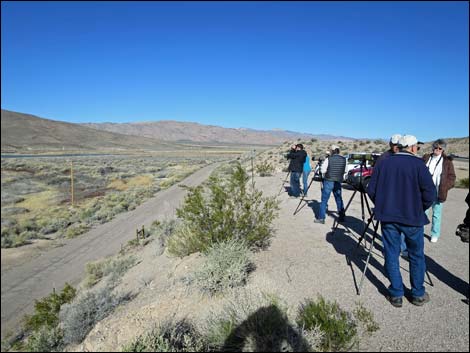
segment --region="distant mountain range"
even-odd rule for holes
[[[277,145],[286,141],[294,141],[298,139],[307,140],[314,138],[322,140],[353,140],[355,139],[341,136],[306,134],[292,131],[280,130],[258,130],[243,128],[227,128],[190,122],[183,122],[163,120],[164,121],[127,123],[92,123],[80,124],[83,126],[106,131],[130,135],[142,136],[167,141],[186,142],[240,144]]]
[[[39,151],[69,151],[73,150],[86,151],[96,151],[105,150],[110,151],[143,150],[159,150],[171,148],[171,144],[144,137],[132,136],[120,134],[94,129],[76,124],[51,120],[42,118],[32,115],[14,112],[1,109],[1,149],[2,153],[14,152]]]
[[[164,150],[173,149],[174,143],[185,144],[246,145],[278,145],[286,141],[309,140],[315,138],[321,140],[353,140],[350,138],[327,135],[318,135],[298,133],[291,131],[277,130],[265,131],[241,128],[237,129],[220,127],[189,122],[164,121],[133,123],[97,123],[77,124],[57,121],[28,114],[10,111],[1,109],[1,149],[3,153],[13,152],[40,151],[69,151],[73,150],[86,151],[97,151],[101,150],[114,151],[139,150]]]

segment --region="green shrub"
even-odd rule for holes
[[[266,162],[259,164],[256,167],[256,171],[261,177],[270,176],[274,173],[274,167]]]
[[[62,351],[61,347],[62,345],[62,332],[58,327],[52,328],[44,326],[39,329],[31,334],[28,338],[24,348],[25,351],[34,352],[47,352]]]
[[[80,224],[75,224],[67,228],[65,235],[68,238],[73,238],[88,231],[91,228],[88,225],[79,223]]]
[[[149,332],[136,338],[133,342],[123,347],[123,352],[201,352],[208,351],[207,347],[202,338],[192,324],[185,320],[181,320],[176,322],[166,321],[155,327]]]
[[[232,239],[225,242],[214,244],[209,248],[205,257],[205,261],[200,269],[195,272],[195,279],[198,286],[202,291],[212,294],[224,291],[230,288],[244,285],[248,276],[252,264],[250,260],[250,252],[246,244],[236,239]]]
[[[469,179],[468,177],[466,178],[460,179],[457,184],[456,187],[461,188],[467,188],[468,190],[469,186]]]
[[[89,288],[93,286],[97,283],[104,277],[111,274],[111,282],[116,283],[119,278],[130,268],[134,266],[137,262],[137,260],[134,256],[130,256],[126,258],[108,259],[87,263],[85,269],[86,276],[85,283],[85,287]]]
[[[65,344],[76,343],[80,343],[94,326],[99,321],[103,319],[121,302],[122,298],[118,298],[112,295],[112,289],[109,285],[100,289],[88,291],[82,294],[69,304],[62,305],[59,315],[61,326],[63,330],[63,340]]]
[[[372,312],[365,308],[362,304],[363,303],[356,303],[356,308],[353,312],[354,316],[361,325],[363,329],[367,334],[371,334],[379,329],[379,325],[374,320]]]
[[[225,182],[218,177],[212,176],[208,179],[206,193],[202,186],[190,187],[182,207],[177,210],[177,215],[182,221],[183,225],[178,228],[168,242],[168,249],[173,255],[182,256],[195,252],[207,250],[212,244],[225,241],[233,238],[246,241],[250,248],[262,248],[268,245],[269,239],[273,234],[272,222],[277,215],[278,203],[274,197],[262,198],[262,192],[255,190],[248,192],[246,185],[249,178],[242,166],[238,163],[229,178]]]
[[[324,335],[321,347],[323,351],[339,351],[350,350],[356,342],[357,326],[351,314],[341,309],[336,302],[328,302],[320,295],[318,301],[308,300],[300,306],[297,319],[298,326],[308,330],[318,327],[323,331]]]
[[[25,326],[27,330],[38,331],[41,327],[46,326],[50,328],[55,328],[59,321],[59,312],[62,305],[69,303],[75,298],[76,291],[73,287],[66,283],[59,295],[55,291],[48,296],[35,301],[35,311],[33,315],[24,317],[26,318]]]

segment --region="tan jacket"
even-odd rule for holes
[[[438,202],[445,202],[447,197],[448,190],[449,190],[455,186],[456,175],[455,172],[452,160],[452,158],[448,156],[443,152],[442,155],[443,159],[443,163],[440,183],[438,193]],[[423,157],[424,162],[427,163],[431,155],[432,154],[425,154]]]

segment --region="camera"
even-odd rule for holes
[[[353,154],[349,154],[347,157],[348,160],[353,160],[366,161],[375,162],[380,155],[381,154],[375,153],[357,153]]]

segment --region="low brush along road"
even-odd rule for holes
[[[176,209],[180,204],[186,194],[186,190],[177,185],[182,184],[193,187],[204,181],[220,163],[215,163],[201,169],[179,183],[163,191],[158,192],[156,196],[142,204],[134,210],[119,215],[110,222],[103,224],[76,238],[66,241],[63,246],[46,250],[36,257],[16,266],[7,267],[2,264],[1,275],[1,336],[3,340],[8,333],[16,333],[24,315],[32,313],[35,299],[40,299],[50,294],[54,288],[59,292],[67,282],[73,285],[77,285],[83,276],[86,263],[116,254],[127,242],[135,237],[137,228],[150,226],[153,221],[174,217]]]

